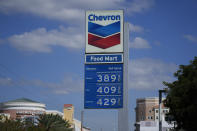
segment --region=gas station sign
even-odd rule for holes
[[[85,71],[85,78],[84,83],[85,81],[84,98],[84,108],[89,109],[108,109],[123,108],[123,66],[123,24],[123,10],[113,10],[111,11],[86,11],[86,38]]]

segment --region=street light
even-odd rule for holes
[[[162,93],[167,93],[168,89],[169,88],[164,88],[163,90],[159,90],[159,131],[162,131],[162,124],[161,111],[162,95]]]
[[[82,109],[81,114],[81,131],[83,131],[83,125],[84,115],[84,111]]]

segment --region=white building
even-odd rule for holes
[[[161,114],[161,119],[162,121],[166,121],[166,114],[169,112],[169,108],[163,106],[163,105],[162,103]],[[154,113],[154,119],[155,121],[159,121],[159,105],[153,107]]]
[[[59,111],[55,110],[46,110],[46,114],[49,114],[58,115],[62,117],[63,117],[63,113]]]
[[[76,119],[74,119],[74,131],[81,131],[81,121],[80,121]],[[83,131],[90,131],[90,129],[85,127],[83,127]]]
[[[20,98],[22,99],[18,99],[5,102],[1,103],[0,104],[0,113],[8,114],[10,115],[10,119],[19,119],[31,116],[39,116],[37,115],[45,113],[46,109],[44,108],[46,108],[45,104],[38,102],[25,98]]]
[[[136,109],[135,107],[136,115],[136,121],[135,125],[136,127],[136,131],[158,131],[159,129],[159,98],[157,97],[150,97],[146,98],[140,98],[136,100]],[[167,131],[171,128],[172,128],[174,124],[168,124],[166,121],[166,115],[169,111],[169,108],[165,107],[163,103],[161,105],[161,117],[163,130],[161,131]],[[163,97],[162,100],[165,100]]]
[[[137,128],[139,128],[135,130],[139,131],[158,131],[159,129],[159,121],[141,121],[137,124]],[[162,131],[170,131],[170,129],[174,127],[174,124],[169,124],[165,121],[162,121]]]

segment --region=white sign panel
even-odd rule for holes
[[[111,10],[109,11],[87,11],[86,14],[86,53],[118,53],[123,52],[123,10]]]

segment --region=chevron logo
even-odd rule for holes
[[[88,44],[99,48],[106,49],[116,45],[120,44],[120,21],[104,26],[90,22],[88,22]]]

